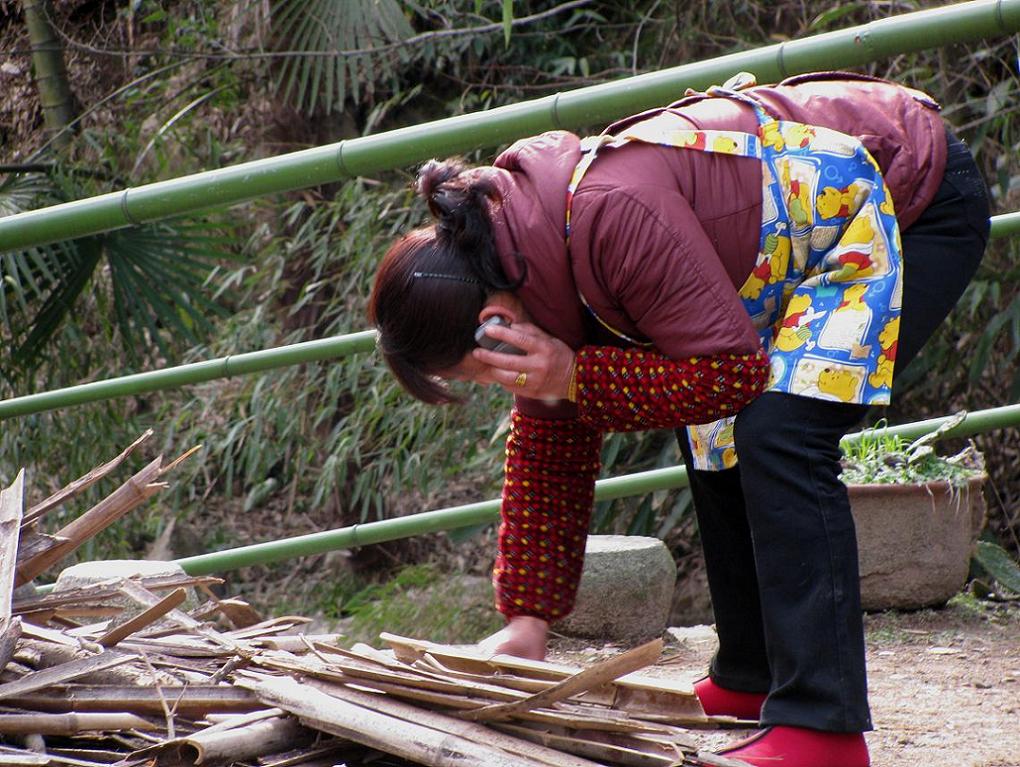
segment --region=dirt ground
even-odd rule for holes
[[[981,602],[968,597],[957,597],[945,609],[869,615],[866,619],[870,697],[875,730],[867,734],[873,767],[1020,767],[1020,604]],[[717,641],[711,626],[670,629],[663,661],[653,673],[690,681],[701,677]],[[604,658],[621,648],[588,648],[574,640],[556,640],[550,659],[574,664]],[[699,732],[705,750],[712,750],[749,733],[740,730]]]

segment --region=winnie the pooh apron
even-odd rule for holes
[[[677,148],[759,158],[762,168],[762,217],[759,252],[754,268],[739,292],[770,358],[771,374],[766,390],[865,405],[889,403],[902,297],[902,266],[900,237],[891,197],[875,161],[858,139],[827,128],[775,119],[751,96],[736,89],[755,84],[742,74],[739,86],[710,88],[704,95],[738,100],[753,107],[759,123],[757,132],[687,129],[667,110],[618,133],[583,139],[581,156],[567,189],[566,235],[569,242],[571,201],[578,185],[601,150],[637,141]],[[718,470],[736,465],[732,417],[711,423],[687,427],[696,469]],[[594,317],[613,334],[631,343],[651,346],[610,327],[580,296]]]

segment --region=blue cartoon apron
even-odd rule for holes
[[[666,110],[619,133],[583,139],[582,156],[568,185],[566,233],[569,242],[571,201],[578,185],[600,150],[638,141],[678,148],[759,158],[762,165],[762,221],[759,253],[754,267],[739,293],[770,357],[771,372],[767,390],[850,403],[889,404],[902,298],[902,264],[899,232],[891,197],[876,162],[858,139],[827,128],[776,120],[752,96],[724,86],[710,88],[705,95],[738,100],[752,106],[759,121],[758,133],[689,129],[673,114]],[[687,427],[696,469],[718,470],[736,465],[732,417],[708,424]],[[592,315],[611,332],[631,343],[641,343],[606,324],[580,296]],[[738,88],[754,84],[745,80]]]

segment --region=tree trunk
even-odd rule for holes
[[[71,134],[65,129],[77,115],[64,60],[62,47],[53,29],[51,9],[49,0],[22,0],[22,6],[31,44],[33,64],[36,83],[39,93],[47,134],[56,137],[56,144],[61,147],[68,143]]]

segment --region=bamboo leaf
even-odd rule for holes
[[[512,28],[513,16],[513,0],[503,0],[502,5],[502,19],[505,47],[509,47]]]
[[[993,543],[985,541],[979,541],[975,549],[974,558],[981,567],[1003,587],[1016,594],[1020,594],[1020,568],[1017,564],[1003,548]]]

